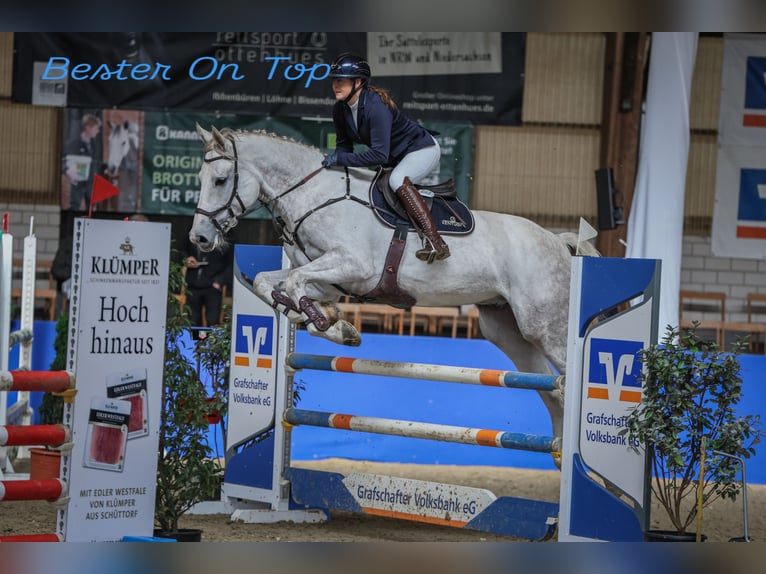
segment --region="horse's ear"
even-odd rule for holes
[[[225,139],[219,130],[213,126],[211,129],[212,131],[212,135],[216,143],[216,145],[222,149],[226,149]]]
[[[203,143],[207,144],[208,140],[209,142],[211,138],[211,133],[205,130],[197,123],[196,124],[196,129],[197,133],[203,142]]]

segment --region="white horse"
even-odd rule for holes
[[[107,172],[116,176],[123,162],[131,151],[137,154],[139,147],[139,127],[135,122],[127,121],[115,124],[109,121],[110,131],[108,139],[108,149]]]
[[[106,174],[114,185],[118,186],[122,191],[117,200],[120,210],[127,211],[135,211],[137,206],[140,135],[139,124],[127,120],[121,123],[109,122],[110,132],[108,138],[108,153]]]
[[[319,168],[323,155],[315,148],[265,132],[208,131],[196,126],[204,145],[204,160],[199,173],[201,191],[189,238],[203,250],[210,251],[223,244],[225,235],[245,212],[262,203],[282,222],[286,251],[293,269],[259,273],[254,280],[254,292],[265,302],[283,310],[292,322],[305,322],[308,332],[345,345],[359,345],[360,337],[354,326],[343,319],[335,304],[343,294],[362,296],[373,290],[381,279],[393,231],[378,221],[367,203],[374,173],[368,169]],[[574,234],[555,234],[522,217],[474,210],[475,230],[469,235],[447,237],[452,257],[428,265],[414,256],[421,244],[416,238],[406,242],[398,270],[398,286],[422,306],[478,305],[481,334],[508,355],[521,372],[553,373],[552,367],[565,374],[568,328],[569,291],[572,251],[577,239]],[[550,413],[554,435],[561,437],[563,422],[563,389],[539,393]]]

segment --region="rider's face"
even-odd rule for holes
[[[354,87],[354,85],[357,79],[345,78],[334,78],[332,82],[332,88],[337,101],[342,101],[349,96]],[[353,105],[358,97],[358,91],[348,103]]]

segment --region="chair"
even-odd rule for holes
[[[432,336],[441,335],[444,320],[451,320],[451,338],[457,338],[457,330],[460,314],[460,307],[432,307],[412,306],[410,313],[410,335],[414,335],[419,318],[422,321],[425,334]]]
[[[472,304],[470,305],[465,305],[460,307],[460,313],[457,321],[458,331],[465,330],[465,338],[469,339],[481,337],[478,325],[478,318],[479,314],[477,305]]]
[[[365,303],[359,305],[357,310],[355,327],[361,332],[365,322],[375,324],[378,332],[403,334],[404,324],[404,310],[384,304]]]
[[[686,290],[679,290],[679,330],[690,329],[695,321],[699,321],[698,330],[712,330],[715,334],[715,340],[719,345],[723,345],[724,324],[726,320],[726,294],[722,292],[709,292]],[[709,317],[714,314],[715,320]]]
[[[741,332],[751,335],[749,342],[748,348],[751,353],[755,352],[761,343],[761,335],[764,335],[763,351],[766,355],[766,294],[753,293],[749,293],[746,298],[747,322],[727,322],[724,324],[723,337],[725,341],[726,332]],[[762,321],[755,320],[755,315],[763,315]]]

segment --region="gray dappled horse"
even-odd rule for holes
[[[347,345],[359,345],[361,338],[353,325],[344,320],[335,303],[344,293],[363,297],[379,285],[393,232],[374,216],[367,201],[374,172],[367,169],[319,168],[323,155],[318,149],[266,132],[235,132],[228,129],[207,131],[196,126],[204,145],[204,160],[199,173],[201,192],[189,239],[207,252],[223,244],[225,236],[244,212],[262,204],[281,222],[286,253],[292,264],[292,269],[259,273],[253,281],[254,292],[266,302],[282,310],[292,322],[305,322],[308,333]],[[555,234],[519,216],[474,210],[475,228],[469,235],[447,237],[451,252],[450,258],[429,265],[415,257],[420,241],[407,241],[398,266],[398,287],[421,306],[454,306],[477,304],[481,334],[504,352],[520,371],[538,373],[565,372],[568,330],[569,291],[572,251],[577,239],[573,233]],[[563,436],[563,389],[539,392],[549,412],[555,436]]]

